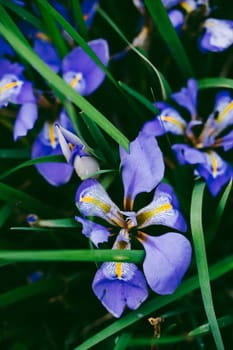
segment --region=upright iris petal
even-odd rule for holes
[[[96,90],[102,82],[104,80],[105,74],[103,71],[93,60],[81,47],[77,47],[70,52],[63,60],[62,65],[63,75],[63,79],[80,94],[85,96],[90,94]],[[98,57],[104,65],[107,65],[109,58],[109,54],[108,45],[106,41],[102,39],[98,39],[89,42],[88,45],[92,50]]]
[[[183,88],[182,88],[180,92],[174,93],[171,96],[173,100],[181,106],[185,108],[190,112],[191,115],[194,120],[197,114],[196,108],[197,102],[197,94],[198,88],[197,81],[193,79],[189,79],[187,85],[187,87]]]
[[[148,192],[152,191],[155,187],[161,180],[163,176],[164,172],[164,166],[162,154],[157,142],[153,136],[149,136],[142,133],[140,133],[136,139],[130,144],[130,149],[128,154],[123,148],[120,148],[120,152],[122,169],[122,176],[124,188],[124,196],[126,200],[129,204],[129,208],[124,209],[132,209],[132,204],[137,194],[143,192]],[[138,161],[140,158],[140,162]]]
[[[169,294],[173,293],[180,283],[182,278],[190,263],[191,257],[191,246],[188,240],[183,235],[176,233],[170,232],[160,236],[154,237],[141,233],[138,238],[143,245],[146,253],[146,256],[143,265],[144,273],[147,281],[152,290],[159,294]]]

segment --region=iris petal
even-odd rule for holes
[[[92,221],[77,216],[75,217],[76,221],[77,221],[82,224],[83,227],[82,232],[86,237],[90,239],[97,248],[100,243],[103,243],[108,241],[109,234],[110,234],[108,229],[105,227],[99,224],[97,224]]]
[[[32,129],[38,117],[38,112],[37,105],[34,103],[26,103],[21,106],[14,125],[14,140],[16,141],[19,137],[26,136],[28,131]]]
[[[144,192],[148,192],[152,191],[162,178],[164,173],[164,164],[163,160],[162,153],[154,137],[146,135],[142,131],[134,141],[130,143],[130,150],[128,154],[124,149],[120,147],[120,153],[122,168],[122,176],[124,188],[124,194],[125,198],[129,199],[133,202],[137,194]],[[123,208],[127,210],[133,208]]]
[[[110,198],[105,190],[99,182],[93,179],[89,179],[82,182],[77,191],[75,201],[78,208],[83,215],[88,216],[95,216],[100,217],[110,223],[115,225],[116,224],[121,227],[124,227],[124,223],[121,213],[120,215],[120,210]]]
[[[137,216],[138,228],[146,227],[152,225],[163,225],[179,230],[183,232],[187,229],[185,221],[182,215],[179,210],[178,201],[172,188],[172,187],[167,184],[160,184],[157,188],[153,199],[151,203],[145,207],[138,211]]]
[[[155,237],[143,234],[142,238],[140,240],[144,247],[146,255],[143,264],[144,273],[147,281],[152,290],[159,294],[169,294],[173,293],[180,283],[190,263],[192,250],[189,242],[183,235],[176,233],[170,232],[161,236]]]
[[[189,79],[187,83],[187,87],[182,88],[180,91],[171,95],[172,99],[181,106],[187,109],[190,113],[193,118],[195,118],[197,114],[196,108],[197,102],[197,97],[198,85],[196,80],[194,79]]]
[[[227,184],[228,181],[232,178],[233,174],[233,168],[220,157],[216,152],[212,151],[208,152],[203,152],[204,155],[206,160],[205,163],[199,164],[196,168],[197,173],[204,178],[210,191],[213,196],[216,196],[223,186]]]
[[[225,50],[233,44],[233,21],[229,20],[218,19],[212,18],[208,18],[204,23],[204,27],[206,30],[200,41],[200,48],[204,51],[220,52]]]
[[[94,278],[92,286],[94,292],[97,297],[102,303],[106,309],[116,317],[120,317],[126,306],[131,309],[137,309],[141,304],[148,297],[148,293],[145,279],[141,271],[134,264],[128,263],[104,262],[101,266]]]
[[[84,50],[80,47],[79,47],[72,50],[63,60],[62,66],[63,70],[63,74],[66,74],[71,71],[77,73],[81,73],[85,82],[85,88],[82,92],[82,95],[90,95],[93,91],[97,89],[104,79],[105,75],[103,71]],[[102,62],[105,65],[107,65],[109,58],[109,52],[108,45],[106,41],[102,39],[96,39],[88,43],[89,46],[94,52]]]

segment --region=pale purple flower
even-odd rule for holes
[[[151,226],[150,233],[153,234],[153,226],[160,225],[184,232],[186,228],[186,224],[182,215],[179,210],[178,202],[173,190],[170,185],[160,183],[164,173],[164,166],[162,154],[154,137],[140,133],[136,139],[131,143],[129,153],[120,147],[120,152],[124,192],[123,211],[111,199],[98,180],[89,179],[82,182],[76,193],[76,204],[83,218],[76,218],[83,226],[83,232],[98,248],[100,243],[105,242],[113,235],[117,235],[113,246],[114,250],[129,250],[134,239],[138,240],[143,245],[146,255],[143,265],[143,274],[135,264],[123,262],[104,262],[96,273],[92,286],[93,291],[108,311],[116,317],[120,317],[126,306],[131,309],[137,309],[148,296],[147,283],[157,294],[168,294],[173,293],[180,283],[183,276],[189,265],[191,257],[191,247],[189,241],[181,234],[174,232],[166,233],[160,236],[149,235],[141,230]],[[142,209],[135,211],[133,202],[139,193],[154,191],[153,199]],[[90,221],[94,216],[107,222],[112,228],[107,228],[101,224],[96,225]]]

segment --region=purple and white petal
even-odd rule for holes
[[[105,74],[103,71],[92,59],[81,47],[77,47],[70,52],[63,60],[62,66],[63,72],[63,78],[74,88],[82,95],[87,95],[91,94],[95,90],[96,90],[105,78]],[[98,57],[104,65],[107,65],[109,58],[109,52],[108,45],[106,41],[102,39],[96,39],[88,43],[89,46]]]
[[[209,18],[205,20],[204,24],[205,32],[201,39],[199,43],[199,45],[202,51],[206,51],[219,52],[223,51],[230,47],[233,43],[233,21],[229,20],[217,19],[213,18]]]
[[[200,164],[196,167],[196,171],[200,176],[204,178],[207,184],[208,188],[210,192],[213,196],[216,196],[225,184],[226,185],[233,177],[233,168],[219,156],[216,152],[212,151],[207,152],[203,152],[203,155],[204,153],[206,159],[205,163],[201,164]]]
[[[186,223],[179,209],[179,206],[177,198],[171,186],[167,184],[160,184],[156,189],[154,197],[151,203],[137,212],[137,217],[138,229],[152,225],[162,225],[170,227],[178,230],[184,232],[186,231],[187,227]]]
[[[84,216],[96,216],[101,218],[114,225],[117,225],[123,228],[124,224],[123,218],[120,212],[120,210],[116,205],[110,198],[105,190],[99,182],[93,179],[87,179],[82,182],[78,189],[76,193],[75,201],[76,205],[80,211]]]
[[[153,136],[149,136],[141,132],[135,140],[130,143],[129,153],[120,147],[120,153],[122,169],[122,177],[124,188],[124,196],[127,200],[127,201],[132,203],[137,195],[142,192],[150,192],[156,187],[163,177],[164,173],[164,165],[162,153],[155,138]],[[123,208],[126,210],[133,209],[131,208]]]
[[[71,177],[73,172],[73,168],[69,164],[54,162],[48,162],[46,163],[39,163],[35,165],[40,174],[44,177],[47,182],[54,186],[59,186],[64,184],[68,182]],[[44,142],[48,140],[45,139],[44,130],[42,130],[37,137],[34,142],[32,148],[32,159],[45,156],[52,155],[61,155],[62,153],[61,149],[59,144],[57,143],[53,146],[47,142]]]
[[[122,314],[126,306],[130,309],[137,309],[145,300],[149,296],[145,279],[141,271],[137,267],[137,266],[131,263],[111,262],[106,262],[101,265],[94,278],[92,288],[97,297],[108,311],[116,317],[120,317]]]
[[[97,224],[92,221],[77,216],[75,217],[76,221],[77,221],[82,224],[83,227],[82,232],[86,237],[90,239],[97,248],[98,248],[99,244],[102,243],[107,242],[110,234],[109,230],[105,227],[99,224]]]
[[[144,247],[146,255],[143,264],[144,274],[148,283],[152,290],[159,294],[169,294],[173,293],[180,283],[190,263],[192,251],[190,243],[184,236],[178,233],[170,232],[157,237],[153,237],[145,234],[141,234],[140,241]]]

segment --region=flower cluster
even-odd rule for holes
[[[196,80],[190,79],[187,84],[187,87],[178,92],[171,95],[172,100],[187,110],[190,115],[190,121],[186,121],[179,111],[167,102],[159,102],[155,104],[160,110],[160,113],[156,116],[154,120],[146,123],[142,130],[145,134],[159,136],[167,133],[171,133],[175,135],[182,135],[184,138],[184,143],[173,144],[172,148],[176,155],[178,160],[181,165],[189,164],[193,166],[196,174],[204,178],[210,191],[213,196],[217,195],[221,189],[233,176],[233,169],[231,164],[225,161],[221,154],[216,152],[217,150],[227,152],[233,148],[233,101],[229,91],[223,90],[217,93],[213,110],[206,120],[200,117],[197,110],[198,85]]]
[[[161,151],[154,137],[140,133],[136,139],[131,143],[129,153],[120,147],[120,153],[122,169],[122,177],[124,189],[124,200],[123,211],[112,201],[103,187],[97,180],[89,179],[82,182],[76,193],[76,204],[82,216],[76,218],[83,226],[83,234],[90,239],[98,247],[100,243],[106,242],[115,232],[116,238],[112,248],[118,250],[129,250],[135,239],[143,245],[146,254],[143,264],[143,274],[135,264],[123,262],[104,262],[96,273],[92,286],[93,291],[108,311],[116,317],[120,317],[126,306],[131,309],[137,309],[148,296],[147,283],[153,291],[159,294],[171,294],[178,286],[189,265],[191,257],[191,247],[189,242],[181,233],[169,232],[157,237],[153,232],[153,225],[159,225],[166,226],[182,232],[186,231],[186,224],[182,215],[179,210],[178,202],[173,190],[169,184],[160,183],[164,173],[164,165]],[[137,211],[133,210],[135,199],[139,193],[155,191],[152,201],[144,207]],[[100,218],[110,224],[112,228],[108,228],[101,224],[91,221],[89,217]],[[150,235],[141,230],[150,227]]]

